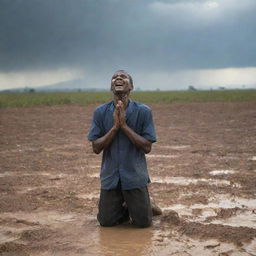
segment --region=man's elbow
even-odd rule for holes
[[[96,154],[100,154],[101,151],[97,149],[93,149],[93,152]]]
[[[144,147],[144,153],[147,154],[151,152],[151,147],[152,149],[151,144],[152,143],[149,144]]]
[[[100,148],[96,146],[94,142],[93,141],[92,146],[93,151],[95,154],[99,154],[101,152]]]
[[[100,154],[101,150],[96,147],[93,147],[93,152],[96,154]]]

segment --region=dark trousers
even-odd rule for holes
[[[147,186],[130,190],[122,190],[120,182],[117,188],[112,190],[105,190],[101,189],[99,205],[99,212],[97,218],[101,226],[112,226],[120,224],[125,221],[131,218],[133,224],[139,227],[147,227],[151,225],[152,221],[152,211],[148,191]]]

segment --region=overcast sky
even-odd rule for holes
[[[87,87],[109,88],[111,75],[118,69],[124,69],[131,74],[134,79],[135,87],[143,89],[185,89],[190,85],[200,88],[206,88],[222,86],[231,87],[237,87],[243,85],[256,88],[256,0],[216,0],[212,1],[200,0],[72,0],[0,0],[0,89],[29,86],[34,87],[79,78],[84,79]]]

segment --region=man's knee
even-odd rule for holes
[[[118,224],[117,221],[112,219],[101,216],[100,215],[99,213],[97,216],[97,218],[101,226],[106,227],[110,227],[114,226]]]
[[[152,217],[148,216],[146,217],[140,218],[136,218],[132,220],[133,224],[140,228],[144,228],[149,227],[152,225]]]
[[[117,224],[113,222],[103,221],[99,221],[100,225],[103,227],[112,227],[116,225],[117,225]]]

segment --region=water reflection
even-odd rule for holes
[[[229,174],[233,174],[236,172],[233,170],[214,170],[212,171],[208,174],[213,175],[220,175]]]
[[[232,196],[228,194],[223,194],[219,195],[216,195],[212,198],[208,198],[209,204],[194,204],[189,206],[181,204],[176,204],[164,207],[162,207],[162,210],[172,210],[177,211],[180,216],[184,216],[189,219],[195,221],[201,222],[205,222],[209,217],[214,217],[208,221],[213,224],[219,224],[232,226],[236,227],[243,226],[252,228],[256,228],[256,215],[255,213],[256,199],[249,199]],[[232,213],[231,209],[235,209],[233,214],[227,217],[219,216],[218,218],[218,213],[221,209],[224,211],[230,209],[231,214]]]
[[[236,183],[232,183],[228,180],[212,179],[198,178],[180,177],[171,177],[167,176],[163,177],[153,177],[155,176],[151,177],[151,181],[154,183],[172,184],[176,184],[184,186],[187,186],[191,184],[203,183],[207,183],[210,185],[221,186],[219,185],[227,186],[231,185],[234,187],[241,187],[241,185]]]
[[[99,227],[99,244],[101,255],[108,256],[114,255],[116,256],[120,255],[124,256],[133,255],[139,256],[148,255],[151,247],[152,249],[152,239],[153,235],[152,228],[148,228],[142,229],[136,228],[130,225],[122,225],[115,227]]]

